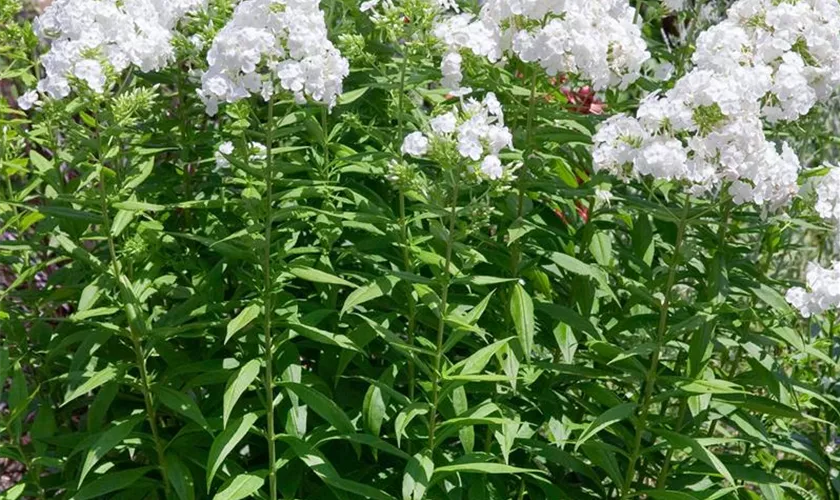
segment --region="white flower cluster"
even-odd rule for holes
[[[207,55],[209,68],[201,77],[202,86],[199,93],[209,115],[217,114],[219,102],[232,103],[259,92],[266,100],[274,93],[273,81],[277,79],[282,88],[292,93],[298,102],[303,103],[307,96],[317,101],[333,106],[341,92],[343,79],[349,74],[349,64],[328,38],[323,12],[319,9],[318,0],[245,0],[237,5],[231,19],[217,35]]]
[[[840,167],[831,167],[828,173],[819,180],[816,189],[817,199],[815,209],[822,218],[833,222],[840,225]]]
[[[366,0],[361,3],[359,8],[361,12],[371,12],[371,17],[375,19],[379,16],[374,10],[379,7],[384,10],[396,9],[400,7],[391,0]],[[429,0],[427,3],[432,6],[445,10],[451,9],[457,12],[460,10],[456,0]]]
[[[800,287],[791,288],[786,294],[786,298],[789,303],[800,311],[803,317],[809,317],[815,314],[821,314],[829,309],[840,308],[840,262],[834,262],[831,268],[824,268],[815,263],[809,263],[806,274],[807,289]]]
[[[642,102],[635,117],[614,117],[606,122],[595,137],[594,166],[596,170],[608,170],[622,177],[651,175],[658,178],[688,181],[696,192],[715,190],[724,181],[730,182],[730,193],[737,203],[751,202],[776,206],[786,204],[798,191],[797,181],[800,164],[794,152],[784,143],[780,152],[764,135],[762,121],[794,120],[807,113],[819,100],[826,99],[840,83],[840,4],[833,0],[739,0],[729,9],[727,19],[698,36],[693,61],[695,66],[664,94],[653,94]]]
[[[639,78],[642,65],[650,56],[638,25],[633,22],[634,11],[626,0],[486,0],[477,18],[465,14],[449,17],[436,26],[434,34],[446,47],[449,55],[467,50],[496,62],[505,52],[511,51],[525,62],[538,62],[550,75],[573,74],[589,82],[597,91],[613,85],[624,88]],[[460,80],[460,72],[456,70],[452,59],[448,54],[443,60],[444,84],[456,90]]]
[[[807,113],[816,103],[827,99],[840,84],[840,3],[834,0],[739,0],[728,10],[726,19],[699,35],[693,60],[698,69],[731,75],[738,80],[740,89],[746,90],[745,100],[752,101],[752,95],[761,97],[761,112],[770,122],[794,120]]]
[[[432,148],[454,148],[460,157],[479,163],[477,171],[481,176],[494,180],[502,178],[507,171],[498,156],[503,149],[512,147],[512,136],[509,130],[504,124],[504,114],[501,106],[494,93],[488,93],[482,101],[469,98],[457,109],[438,116],[430,120],[430,133],[413,132],[405,138],[401,149],[403,153],[417,157],[425,156]]]
[[[202,7],[207,0],[55,0],[34,23],[35,31],[41,39],[51,41],[50,50],[40,59],[46,76],[38,83],[38,90],[54,98],[64,98],[71,93],[70,77],[84,81],[90,89],[98,93],[103,92],[107,79],[107,65],[117,74],[132,65],[144,72],[160,70],[170,62],[174,54],[171,44],[172,31],[183,16]]]

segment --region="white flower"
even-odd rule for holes
[[[605,170],[621,178],[625,178],[625,166],[633,164],[641,146],[648,137],[648,133],[636,119],[627,115],[621,114],[609,118],[599,126],[598,130],[593,139],[595,147],[593,154],[593,167],[596,172]]]
[[[457,119],[454,113],[450,112],[440,115],[430,120],[430,125],[434,134],[449,134],[455,131],[457,123]]]
[[[32,108],[38,102],[39,98],[37,91],[31,90],[25,93],[18,98],[17,103],[21,110],[28,110]]]
[[[611,202],[613,198],[613,195],[609,189],[605,189],[598,186],[595,190],[595,199],[599,204],[604,205],[611,206]]]
[[[650,175],[656,178],[669,180],[678,179],[685,179],[687,175],[687,154],[679,140],[662,137],[657,137],[647,142],[641,149],[634,162],[634,169],[641,175]]]
[[[494,94],[488,93],[481,102],[473,98],[465,99],[457,106],[445,113],[431,119],[430,124],[432,141],[421,132],[413,132],[406,137],[401,148],[402,152],[414,156],[424,156],[431,147],[441,147],[448,152],[454,148],[464,160],[468,160],[469,168],[480,172],[485,177],[496,180],[502,177],[505,170],[498,155],[502,150],[512,147],[512,135],[503,120],[504,113],[501,105]]]
[[[806,282],[807,288],[795,287],[787,291],[786,298],[789,303],[801,312],[803,317],[809,317],[814,314],[821,314],[830,309],[840,308],[840,261],[836,261],[830,268],[824,268],[815,263],[809,263],[806,272]]]
[[[98,93],[102,93],[106,82],[106,78],[101,64],[97,61],[89,59],[85,59],[78,62],[75,66],[74,72],[75,76],[85,82],[89,88]]]
[[[461,68],[462,58],[460,54],[456,52],[450,52],[445,55],[441,63],[441,72],[443,77],[441,81],[441,86],[455,90],[459,90],[463,76],[461,72]]]
[[[74,76],[83,81],[94,91],[103,92],[105,85],[105,73],[102,65],[106,64],[118,73],[133,65],[143,72],[160,70],[172,61],[174,51],[171,45],[172,33],[181,17],[204,6],[206,0],[55,0],[33,24],[36,34],[44,41],[50,41],[50,50],[40,58],[46,76],[37,84],[39,90],[54,98],[65,98],[71,91],[69,77]]]
[[[482,162],[480,170],[484,175],[493,180],[496,180],[502,177],[504,170],[500,159],[494,155],[487,155]]]
[[[234,151],[234,147],[232,142],[227,141],[220,144],[215,154],[216,165],[213,172],[219,172],[230,167],[230,163],[226,157],[232,155]]]
[[[538,62],[549,74],[572,73],[591,82],[596,91],[611,86],[625,87],[640,77],[642,64],[650,57],[638,26],[634,21],[634,11],[626,0],[565,1],[561,0],[486,0],[477,18],[464,14],[449,17],[435,25],[434,34],[450,51],[465,49],[494,61],[499,60],[504,52],[511,52],[526,62]]]
[[[308,98],[333,106],[342,90],[343,79],[349,74],[349,64],[329,40],[323,12],[319,9],[318,0],[244,0],[237,5],[231,19],[217,34],[207,55],[208,69],[202,76],[202,87],[198,92],[209,114],[216,114],[220,102],[232,103],[259,92],[265,99],[273,94],[273,81],[277,78],[281,87],[290,92],[297,102],[302,103]]]
[[[823,177],[819,181],[816,188],[817,200],[815,208],[818,213],[822,218],[832,221],[836,223],[840,223],[840,168],[836,167],[831,167],[828,173]]]
[[[421,132],[413,132],[405,138],[401,148],[402,153],[417,157],[423,156],[427,153],[429,145],[429,139]]]

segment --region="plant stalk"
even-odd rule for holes
[[[537,72],[533,71],[530,88],[529,107],[526,122],[526,139],[525,150],[526,154],[530,154],[531,150],[533,131],[533,126],[536,110],[536,100]],[[525,189],[525,179],[528,174],[527,162],[528,158],[526,157],[525,162],[517,182],[518,197],[517,202],[517,221],[523,217],[524,213]],[[512,277],[518,277],[521,263],[521,244],[519,240],[516,240],[512,251],[511,268]]]
[[[145,356],[140,337],[129,323],[129,330],[135,359],[140,375],[142,392],[148,420],[155,446],[164,486],[166,498],[170,498],[171,490],[167,470],[163,443],[158,430],[156,411],[151,395],[151,385],[145,362]],[[117,255],[115,242],[110,230],[112,224],[109,213],[105,185],[105,179],[101,170],[99,179],[101,210],[104,221],[104,229],[107,235],[107,240],[115,281],[119,284],[121,271]],[[100,169],[106,168],[100,161]]]
[[[443,272],[443,281],[441,289],[441,305],[439,311],[439,316],[434,363],[432,374],[432,405],[429,420],[429,449],[434,451],[437,412],[439,404],[439,386],[441,362],[442,361],[446,312],[448,307],[448,295],[451,278],[450,268],[452,260],[452,252],[454,244],[454,235],[456,223],[459,192],[459,182],[457,171],[455,175],[449,221],[449,228],[447,236],[445,256],[445,264]]]
[[[679,263],[679,258],[684,239],[690,208],[690,198],[686,195],[683,214],[679,221],[678,230],[674,247],[673,257],[670,262],[667,280],[663,292],[663,299],[661,303],[659,321],[657,331],[656,345],[652,355],[651,364],[645,378],[645,387],[635,431],[635,438],[631,452],[622,490],[621,498],[624,499],[629,497],[636,470],[636,466],[641,453],[643,435],[647,429],[647,424],[658,372],[658,367],[667,329],[667,324],[671,293],[676,281],[676,276]]]
[[[276,451],[275,443],[274,392],[272,324],[273,309],[272,302],[272,283],[270,266],[271,261],[272,217],[273,178],[274,107],[274,95],[268,101],[266,132],[266,163],[265,167],[266,201],[264,248],[262,265],[263,277],[264,333],[264,351],[265,359],[264,382],[267,416],[267,429],[266,436],[269,459],[269,500],[277,500]]]
[[[726,199],[723,201],[724,207],[721,223],[718,228],[718,253],[724,252],[724,244],[728,235],[729,224],[733,203],[731,199]],[[656,483],[656,489],[663,489],[667,483],[668,476],[675,451],[674,448],[670,448],[667,453],[665,460]],[[680,432],[683,428],[687,410],[688,409],[687,400],[683,399],[680,403],[678,414],[676,432]],[[680,365],[676,367],[679,373]],[[737,360],[734,365],[737,367]]]
[[[405,272],[414,272],[409,251],[409,241],[404,188],[399,186],[399,220],[401,235],[403,266]],[[408,57],[404,53],[400,66],[400,76],[398,94],[398,108],[397,112],[398,130],[396,137],[397,141],[402,140],[404,132],[403,110]],[[408,294],[408,316],[407,341],[409,346],[413,346],[415,341],[416,317],[416,305],[411,290]],[[416,368],[412,360],[409,360],[407,365],[408,377],[408,397],[412,402],[415,396],[416,374]]]

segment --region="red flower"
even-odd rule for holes
[[[605,105],[597,96],[590,86],[585,86],[575,90],[567,88],[560,89],[566,97],[572,111],[583,114],[592,114],[599,115],[603,113]]]

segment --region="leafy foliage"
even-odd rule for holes
[[[0,457],[25,465],[25,479],[4,498],[216,498],[464,498],[839,498],[835,426],[839,420],[834,315],[801,321],[783,298],[784,291],[799,279],[806,260],[826,257],[832,234],[803,199],[783,216],[736,204],[725,195],[696,199],[669,183],[641,180],[626,185],[592,173],[590,143],[600,116],[581,111],[535,64],[464,62],[471,86],[496,92],[515,138],[508,160],[521,162],[514,185],[470,182],[464,164],[417,160],[395,177],[402,138],[456,101],[437,87],[439,59],[421,8],[406,1],[418,16],[398,23],[372,23],[352,0],[323,1],[332,37],[353,65],[336,108],[297,104],[287,95],[246,99],[208,117],[187,74],[206,65],[203,54],[185,42],[188,35],[211,36],[231,13],[222,0],[184,26],[175,64],[160,73],[133,72],[107,95],[85,92],[26,113],[0,102],[0,165],[5,183],[0,209],[0,308],[2,401]],[[0,24],[13,30],[0,36],[0,80],[17,94],[35,84],[33,53],[43,51],[13,1],[0,1]],[[666,23],[694,23],[693,13],[666,14],[655,1],[638,4],[652,53],[682,69],[690,55],[687,48],[669,49]],[[816,110],[794,127],[767,130],[814,152],[814,166],[832,157],[828,110]],[[654,81],[646,78],[626,91],[608,91],[603,104],[609,112],[632,108]],[[214,168],[218,146],[228,140],[237,146],[227,169]],[[245,153],[252,141],[268,145],[264,159]],[[803,173],[803,182],[823,172],[814,167]]]

